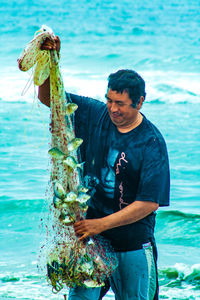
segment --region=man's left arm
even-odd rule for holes
[[[94,219],[88,219],[77,222],[74,225],[74,229],[77,236],[80,236],[80,240],[84,240],[86,238],[100,233],[107,230],[117,227],[130,224],[138,221],[150,214],[154,211],[158,209],[159,204],[149,201],[135,201],[119,211],[108,216],[102,218]]]
[[[74,224],[75,234],[80,237],[80,241],[86,238],[100,233],[107,230],[117,227],[130,224],[139,221],[158,209],[159,206],[165,206],[169,205],[169,166],[166,146],[163,140],[152,138],[147,146],[144,155],[140,176],[140,181],[135,201],[117,212],[103,218],[83,220]]]

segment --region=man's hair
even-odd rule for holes
[[[145,82],[141,76],[136,72],[132,70],[127,69],[123,69],[113,73],[111,73],[108,78],[108,90],[110,87],[110,89],[115,91],[119,93],[127,92],[129,96],[129,97],[132,101],[132,106],[135,108],[139,102],[141,96],[143,96],[145,100],[146,93],[145,92]]]

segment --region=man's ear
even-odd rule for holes
[[[141,96],[139,101],[136,107],[139,111],[140,110],[144,101],[144,97],[142,96]]]

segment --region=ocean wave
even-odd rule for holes
[[[199,91],[197,87],[197,82],[199,74],[197,73],[188,73],[169,71],[164,72],[160,71],[154,71],[148,72],[144,72],[144,78],[146,78],[147,94],[147,98],[150,102],[155,100],[161,103],[200,103],[200,95]]]
[[[193,221],[200,222],[200,214],[197,214],[187,213],[177,210],[170,210],[168,211],[163,211],[159,212],[159,218],[164,219],[168,218],[167,219],[167,221],[182,220],[189,220],[193,222]]]
[[[51,299],[53,300],[58,299],[63,299],[63,295],[68,293],[68,288],[64,288],[60,293],[56,294],[52,292],[52,287],[47,281],[45,277],[36,272],[31,271],[33,267],[29,265],[30,269],[29,271],[13,272],[5,272],[4,274],[0,273],[0,299],[11,299],[30,300],[34,299],[35,300]],[[113,293],[110,290],[104,298],[105,300],[114,299]]]
[[[62,294],[55,296],[51,291],[51,289],[47,282],[45,278],[41,278],[40,274],[35,272],[21,271],[17,273],[17,269],[15,272],[5,272],[4,274],[0,274],[0,283],[1,281],[0,290],[0,299],[18,299],[22,300],[29,299],[39,300],[46,299],[59,299],[64,298]],[[30,270],[33,268],[30,266]]]
[[[173,267],[169,267],[160,269],[158,271],[160,290],[160,299],[180,299],[184,300],[189,299],[196,299],[194,300],[200,299],[200,264],[195,264],[191,266],[181,263],[176,263]]]
[[[8,271],[0,273],[0,298],[4,299],[3,297],[7,298],[22,299],[20,300],[29,299],[33,299],[37,300],[42,299],[63,299],[63,294],[68,294],[68,289],[66,288],[61,292],[56,295],[52,293],[50,285],[47,282],[45,277],[40,275],[33,264],[28,266],[23,266],[30,269],[26,271],[24,270],[18,271],[17,269],[14,271]],[[186,300],[193,299],[197,300],[200,299],[200,265],[198,264],[191,266],[179,263],[174,265],[173,267],[160,269],[158,271],[160,290],[160,299],[177,299]],[[114,299],[114,293],[110,290],[104,298],[105,300]]]
[[[147,98],[146,100],[155,104],[168,103],[200,103],[200,96],[198,88],[199,84],[198,79],[200,74],[196,73],[182,73],[176,72],[154,71],[152,68],[152,71],[147,71],[137,70],[142,75],[146,82]],[[105,73],[97,73],[93,71],[72,70],[64,68],[61,66],[65,87],[67,91],[81,95],[95,98],[104,101],[104,97],[107,86],[107,79],[108,75],[117,70],[110,69],[110,71]],[[31,72],[20,72],[17,68],[11,68],[4,73],[4,77],[0,80],[2,84],[0,89],[1,99],[0,101],[16,102],[33,102],[37,97],[37,86],[35,89],[32,81],[31,80]],[[115,57],[118,54],[108,54]],[[8,84],[12,88],[7,89]]]
[[[165,243],[169,244],[178,245],[186,247],[194,247],[198,250],[200,243],[200,215],[198,214],[187,213],[176,210],[172,211],[162,211],[158,212],[157,218],[156,231],[157,240],[161,243]]]
[[[178,263],[171,267],[159,269],[159,272],[160,284],[163,285],[171,287],[180,287],[184,282],[188,284],[191,284],[200,290],[200,264],[194,264],[193,266],[189,266],[185,264],[181,263]]]

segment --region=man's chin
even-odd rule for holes
[[[121,125],[120,124],[120,122],[115,119],[113,119],[111,118],[112,123],[117,126]]]
[[[110,115],[110,118],[112,122],[116,125],[120,125],[121,123],[121,121],[120,116],[118,116],[114,117]]]

